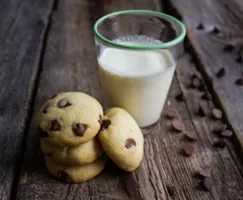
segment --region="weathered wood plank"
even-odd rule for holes
[[[241,199],[242,194],[243,180],[239,170],[235,164],[229,151],[234,151],[231,146],[221,151],[212,150],[212,142],[216,136],[210,133],[215,122],[209,117],[202,119],[194,116],[200,93],[196,91],[188,90],[186,86],[191,72],[197,69],[190,63],[187,55],[179,63],[178,73],[173,82],[168,99],[171,105],[179,110],[181,120],[185,123],[187,130],[196,132],[200,139],[197,145],[196,153],[190,158],[183,157],[179,152],[184,141],[182,135],[171,131],[171,121],[162,117],[153,133],[147,136],[145,142],[145,155],[141,165],[134,173],[125,173],[119,169],[110,161],[104,172],[93,180],[80,184],[65,184],[55,180],[46,171],[38,143],[39,140],[33,118],[29,129],[24,162],[19,182],[18,199],[83,199],[101,200],[103,199],[130,200],[189,199],[203,199],[207,200],[218,199]],[[155,1],[150,4],[146,1],[89,1],[72,0],[68,1],[61,0],[57,11],[53,14],[52,25],[48,39],[47,45],[39,87],[34,108],[35,113],[45,99],[60,91],[77,90],[90,94],[102,102],[102,97],[98,74],[92,30],[92,24],[100,15],[120,9],[135,8],[143,8],[161,10],[160,5]],[[196,189],[198,182],[193,176],[196,170],[209,164],[213,168],[212,177],[214,184],[212,192],[208,193]],[[182,90],[188,99],[186,103],[175,101],[174,97]],[[214,106],[212,102],[202,102],[207,112]],[[169,194],[167,186],[175,186],[175,197]]]
[[[21,165],[23,156],[23,140],[25,135],[24,132],[27,125],[31,101],[39,66],[39,62],[43,45],[43,38],[47,27],[48,19],[52,6],[53,1],[47,1],[35,0],[37,1],[27,0],[25,1],[17,0],[15,1],[2,1],[0,5],[0,31],[0,87],[0,145],[0,199],[10,199],[11,191],[16,185],[16,178],[18,178],[19,173],[19,169]]]
[[[223,49],[228,42],[233,42],[236,38],[243,40],[243,34],[242,30],[243,24],[242,20],[243,16],[243,5],[241,0],[228,1],[226,0],[217,1],[211,0],[207,1],[193,0],[184,0],[183,3],[179,0],[169,0],[167,6],[169,8],[181,15],[188,31],[188,37],[199,59],[201,71],[206,75],[215,95],[214,96],[224,110],[227,118],[235,133],[235,138],[236,144],[238,144],[242,156],[243,154],[243,127],[242,123],[243,117],[243,105],[242,101],[243,97],[243,87],[234,85],[237,78],[243,77],[243,63],[237,63],[236,60],[238,56],[236,53],[225,52]],[[226,75],[221,78],[217,78],[216,73],[223,67],[226,71]],[[197,27],[200,22],[204,25],[204,30],[198,30]],[[213,34],[212,31],[216,27],[220,30],[219,34]],[[222,37],[224,39],[220,42],[217,40]]]

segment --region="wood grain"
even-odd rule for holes
[[[44,35],[47,27],[48,19],[52,6],[53,1],[47,1],[43,2],[39,0],[34,1],[30,0],[23,1],[18,0],[14,1],[2,1],[0,5],[1,14],[0,27],[0,81],[0,131],[1,135],[0,140],[0,194],[0,199],[10,199],[11,191],[16,185],[14,183],[18,177],[23,155],[23,140],[25,136],[24,132],[27,126],[32,96],[38,71],[39,63],[44,40]]]
[[[243,86],[235,86],[235,80],[243,76],[243,63],[236,63],[237,54],[235,53],[225,52],[223,49],[227,43],[231,42],[236,39],[243,39],[243,34],[242,30],[243,24],[242,20],[243,14],[243,4],[241,0],[234,0],[230,2],[226,0],[216,1],[212,0],[206,1],[194,0],[196,1],[188,0],[184,0],[183,3],[179,0],[174,1],[170,0],[167,3],[167,8],[181,16],[187,28],[188,33],[188,37],[192,45],[193,50],[198,57],[200,63],[199,67],[204,74],[212,88],[212,92],[214,93],[214,98],[225,113],[225,117],[229,122],[235,133],[235,141],[238,146],[242,157],[243,153],[243,127],[242,123],[243,115],[243,105],[242,101],[243,97]],[[227,71],[226,76],[218,79],[215,74],[223,67]],[[205,26],[204,30],[197,30],[197,27],[200,22]],[[212,30],[216,27],[221,31],[218,35],[212,33]],[[219,41],[217,41],[223,37],[223,41]]]
[[[195,67],[189,62],[189,58],[186,54],[178,65],[178,73],[175,77],[169,95],[165,110],[170,106],[177,108],[180,114],[179,119],[185,123],[187,131],[194,131],[200,139],[197,143],[196,153],[191,157],[187,158],[180,154],[181,147],[185,141],[183,135],[171,130],[171,120],[162,117],[153,132],[145,138],[145,152],[142,164],[135,172],[126,173],[119,169],[110,161],[104,172],[96,178],[81,184],[67,184],[57,181],[47,173],[40,150],[36,127],[33,116],[28,133],[27,144],[24,161],[19,182],[17,199],[49,199],[116,200],[156,200],[177,199],[188,200],[203,199],[207,200],[218,199],[222,200],[231,199],[241,200],[242,196],[243,179],[240,172],[242,165],[236,165],[231,152],[235,153],[230,140],[226,149],[220,150],[212,149],[212,143],[215,138],[211,131],[215,123],[210,117],[200,118],[195,115],[198,105],[200,93],[187,88],[188,80],[192,72],[198,73]],[[135,0],[123,1],[100,1],[60,0],[57,10],[53,13],[52,24],[47,43],[43,64],[43,70],[41,74],[33,112],[36,112],[40,106],[47,98],[60,91],[78,90],[90,94],[103,102],[103,97],[100,88],[92,30],[92,26],[95,20],[103,14],[116,10],[132,8],[143,8],[160,10],[160,4],[156,1]],[[212,168],[213,190],[207,193],[197,188],[199,180],[193,176],[197,169],[208,165]],[[174,97],[182,91],[188,100],[184,102],[177,102]],[[214,106],[213,102],[202,102],[209,116],[210,109]],[[167,189],[171,186],[175,187],[175,195],[171,194]]]

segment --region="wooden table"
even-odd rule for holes
[[[199,200],[238,200],[243,199],[243,168],[242,164],[243,150],[243,86],[237,86],[234,81],[243,76],[243,64],[238,53],[222,50],[230,42],[243,39],[243,0],[161,0],[21,0],[14,1],[1,1],[0,6],[1,15],[0,26],[0,132],[0,199],[19,199],[24,200],[41,199],[119,200],[164,200],[168,199]],[[55,180],[46,171],[39,145],[39,139],[36,131],[35,118],[34,114],[45,100],[59,91],[80,91],[90,94],[103,103],[103,98],[98,74],[92,27],[95,21],[104,14],[123,9],[146,9],[163,11],[179,18],[185,23],[187,30],[186,52],[180,61],[170,90],[165,108],[172,107],[176,108],[180,114],[180,120],[184,122],[187,130],[196,133],[200,140],[196,144],[196,151],[191,157],[185,157],[180,154],[181,146],[185,143],[183,134],[177,134],[170,129],[172,120],[166,119],[163,114],[159,123],[153,133],[148,135],[145,140],[145,152],[141,166],[135,171],[131,173],[126,173],[118,169],[111,161],[103,173],[90,181],[80,184],[66,184]],[[215,121],[211,117],[211,112],[214,107],[222,108],[224,115],[223,120],[234,133],[233,139],[227,141],[227,147],[222,149],[211,146],[218,138],[212,131],[219,120]],[[196,170],[210,165],[213,187],[210,192],[206,192],[197,187],[199,180],[193,176]],[[211,100],[205,101],[201,97],[204,93],[196,89],[189,87],[192,74],[196,74],[207,86],[206,90]],[[208,117],[200,117],[196,114],[200,103],[205,110]],[[226,76],[217,79],[216,73],[223,67],[226,71]],[[175,101],[175,96],[181,93],[185,96],[186,101]],[[170,192],[173,187],[175,192]]]

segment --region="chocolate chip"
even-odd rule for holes
[[[61,99],[57,104],[59,108],[62,108],[67,107],[72,105],[65,99]]]
[[[72,129],[75,135],[81,137],[83,136],[86,130],[86,125],[84,125],[81,123],[76,123],[72,125]]]
[[[219,134],[222,135],[220,136],[227,138],[228,138],[232,137],[233,133],[231,130],[225,130]]]
[[[185,143],[182,147],[182,151],[183,155],[188,156],[190,156],[194,153],[195,147],[194,145],[189,143]]]
[[[197,78],[199,77],[195,74],[194,73],[191,77],[191,81],[192,80],[196,78]]]
[[[102,120],[102,116],[100,114],[99,117],[98,121],[102,126],[103,121]]]
[[[200,97],[203,99],[209,101],[207,100],[211,100],[211,99],[210,95],[206,92]]]
[[[184,93],[181,93],[179,94],[174,98],[178,101],[185,101],[186,99],[183,94]]]
[[[173,186],[167,185],[166,188],[168,192],[169,196],[175,196],[176,192],[176,188]]]
[[[221,119],[222,117],[222,111],[216,108],[214,108],[212,112],[213,117],[216,119]]]
[[[236,59],[235,61],[238,63],[243,63],[243,59],[241,55],[239,55]]]
[[[173,121],[172,123],[172,127],[175,131],[180,132],[181,132],[185,129],[184,124],[178,121]]]
[[[52,96],[51,99],[55,98],[57,95],[56,94]]]
[[[197,175],[199,178],[203,178],[210,177],[211,170],[208,168],[203,168],[205,169],[200,169],[197,171]]]
[[[235,83],[237,85],[242,86],[243,84],[243,78],[240,78],[236,80]]]
[[[203,30],[204,29],[204,25],[201,23],[200,22],[196,28],[199,30]]]
[[[53,131],[59,131],[61,128],[61,124],[57,121],[59,120],[54,119],[56,120],[52,120],[51,125],[51,126],[50,130]]]
[[[234,46],[229,44],[230,45],[226,45],[223,50],[228,52],[232,52],[234,50]]]
[[[219,34],[220,32],[220,30],[216,27],[214,27],[214,29],[212,31],[213,34]]]
[[[198,139],[198,137],[195,133],[191,132],[186,132],[185,135],[186,139],[188,139],[190,141],[197,141]]]
[[[128,150],[129,149],[133,146],[136,146],[136,143],[134,139],[129,138],[129,139],[126,140],[125,146]]]
[[[226,144],[226,141],[224,140],[218,140],[214,142],[213,145],[215,148],[223,148],[221,149],[225,148]]]
[[[46,105],[42,111],[43,114],[46,114],[47,113],[47,109],[51,106],[47,105]]]
[[[198,114],[199,116],[204,117],[206,116],[205,112],[202,106],[200,105],[199,104]]]
[[[221,68],[216,74],[217,78],[223,78],[221,77],[225,76],[226,72],[224,68]]]
[[[106,129],[110,126],[111,122],[110,120],[103,120],[103,122],[100,130],[102,131]]]
[[[64,171],[60,171],[60,173],[59,171],[57,175],[60,180],[67,182],[72,182],[72,181],[69,175]]]
[[[206,178],[202,181],[200,183],[201,188],[206,191],[210,191],[212,188],[213,183],[212,182],[211,178],[208,177]]]
[[[38,132],[40,137],[42,138],[49,137],[49,134],[41,129],[42,128],[38,127]]]
[[[192,78],[191,87],[194,88],[199,88],[199,87],[201,84],[200,80],[198,78],[194,78],[193,80]]]
[[[178,113],[176,109],[172,108],[168,108],[170,109],[167,109],[167,117],[172,119],[178,117]]]
[[[204,83],[201,83],[198,88],[198,90],[203,91],[205,91],[206,90],[205,85]]]
[[[214,132],[216,133],[220,133],[224,131],[225,129],[226,131],[227,125],[225,124],[218,124],[220,125],[216,125],[214,128]]]

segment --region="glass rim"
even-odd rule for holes
[[[94,33],[97,38],[106,44],[113,47],[127,49],[147,50],[158,49],[162,49],[174,46],[182,41],[185,37],[186,33],[186,29],[184,25],[181,21],[170,15],[160,12],[149,10],[122,10],[124,11],[119,11],[108,14],[102,17],[95,22],[94,27]],[[164,17],[169,19],[173,21],[177,24],[179,25],[181,31],[177,37],[171,41],[160,44],[152,45],[140,45],[142,46],[130,45],[120,44],[107,39],[100,34],[98,30],[98,25],[105,20],[110,17],[116,16],[118,15],[122,15],[124,14],[147,14],[160,17]]]

